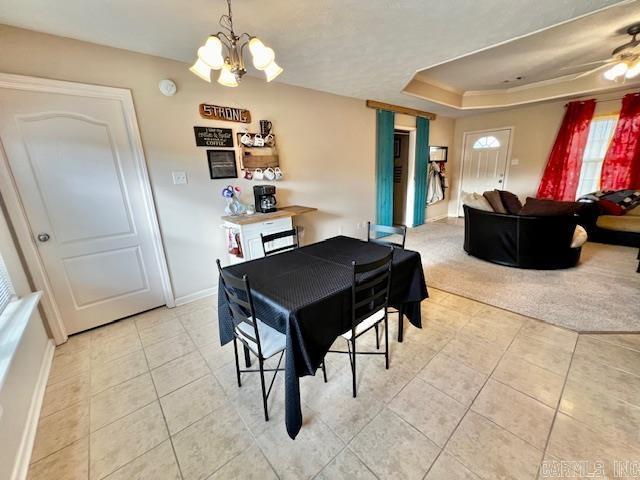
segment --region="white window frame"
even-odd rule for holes
[[[587,141],[583,155],[581,167],[576,194],[576,199],[582,196],[600,189],[600,181],[602,165],[615,130],[619,116],[618,114],[594,116],[590,126]],[[610,122],[606,131],[597,132],[595,128],[601,122]],[[593,172],[593,168],[597,169],[594,178],[585,178],[586,175]],[[608,137],[605,145],[601,136],[604,132]],[[599,135],[597,139],[593,135]]]
[[[1,254],[0,252],[0,319],[5,311],[9,304],[17,298],[15,290],[12,282]]]

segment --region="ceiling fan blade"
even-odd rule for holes
[[[590,75],[595,72],[606,68],[616,62],[609,62],[607,63],[599,66],[582,73],[573,78],[575,80]]]
[[[564,70],[577,69],[583,67],[594,65],[611,62],[612,60],[609,56],[608,58],[591,62],[581,64],[577,65],[571,65],[563,67],[559,70]]]

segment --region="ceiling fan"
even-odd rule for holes
[[[633,39],[615,48],[609,58],[581,65],[582,66],[598,64],[603,64],[594,68],[575,77],[580,78],[591,74],[600,70],[607,69],[603,75],[605,79],[612,81],[622,81],[633,78],[640,75],[640,41],[637,37],[640,33],[640,22],[627,27],[627,32]]]

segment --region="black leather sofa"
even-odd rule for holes
[[[560,269],[574,267],[579,261],[582,248],[570,248],[575,228],[579,221],[579,217],[575,215],[541,216],[525,216],[502,214],[480,210],[464,205],[465,219],[465,229],[464,248],[467,253],[476,257],[493,263],[520,268],[535,269]]]

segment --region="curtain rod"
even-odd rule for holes
[[[600,103],[604,102],[622,100],[625,96],[629,95],[633,95],[636,96],[640,95],[640,92],[632,92],[627,94],[626,94],[621,97],[613,97],[615,98],[597,100],[593,99],[596,103]],[[575,100],[572,102],[580,102],[582,103],[587,101],[591,99],[586,99],[588,100]],[[569,102],[564,106],[566,107],[571,102]]]

